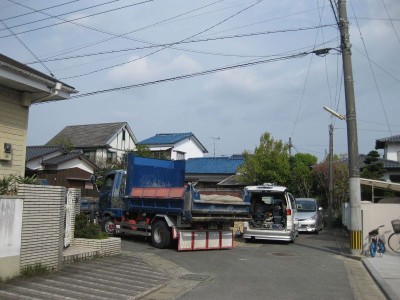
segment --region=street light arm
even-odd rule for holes
[[[326,106],[323,106],[323,110],[324,109],[334,116],[342,120],[345,120],[346,118],[346,116],[338,113],[338,112],[335,111]]]

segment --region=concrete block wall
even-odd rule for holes
[[[66,187],[33,185],[19,185],[18,190],[18,196],[24,199],[23,210],[21,242],[20,264],[21,270],[30,265],[40,264],[47,267],[51,270],[57,270],[61,268],[63,260],[64,224],[66,191]]]

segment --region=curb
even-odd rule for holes
[[[367,259],[363,259],[362,262],[368,272],[377,284],[381,290],[384,295],[389,299],[394,299],[392,300],[398,299],[396,294],[391,288],[385,281],[382,276],[381,276]]]

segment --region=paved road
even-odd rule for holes
[[[147,251],[152,253],[178,265],[191,274],[201,275],[203,280],[192,289],[186,292],[180,299],[294,299],[385,299],[385,298],[360,261],[347,258],[337,254],[339,249],[332,232],[324,231],[318,235],[310,234],[301,234],[294,244],[272,242],[238,243],[234,250],[218,251],[179,252],[172,249],[168,250],[155,249],[135,238],[124,239],[123,244],[124,249]]]
[[[122,242],[123,254],[116,257],[100,258],[90,261],[72,263],[56,273],[32,278],[18,279],[0,285],[0,299],[141,299],[145,300],[180,299],[270,299],[385,299],[360,261],[353,260],[337,254],[338,248],[332,232],[324,232],[318,235],[305,234],[300,236],[294,244],[266,242],[248,243],[237,242],[235,249],[219,251],[178,252],[174,249],[161,250],[154,248],[142,238],[124,238]]]

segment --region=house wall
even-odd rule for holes
[[[362,217],[362,234],[363,238],[362,243],[364,251],[368,251],[369,241],[369,237],[368,233],[379,226],[384,224],[384,227],[380,229],[380,234],[384,235],[386,243],[389,237],[393,232],[391,221],[400,218],[400,204],[391,204],[387,203],[383,204],[367,202],[366,200],[361,203]],[[386,250],[388,251],[392,251],[387,245]]]
[[[20,261],[21,239],[23,205],[23,199],[10,196],[0,197],[0,281],[19,275],[20,271]]]
[[[78,168],[71,168],[73,169],[57,170],[46,170],[38,171],[38,178],[43,179],[48,179],[49,185],[58,186],[63,186],[69,188],[81,188],[79,189],[85,188],[85,181],[89,180],[92,173],[88,172]],[[79,179],[77,180],[70,180],[72,179]]]
[[[185,152],[185,159],[193,158],[198,157],[204,157],[204,154],[195,142],[190,139],[185,139],[175,144],[172,153],[172,158],[173,160],[177,159],[177,153],[174,151],[178,151]]]
[[[113,149],[118,150],[119,154],[120,155],[126,151],[129,150],[135,150],[136,148],[133,138],[130,135],[128,130],[124,129],[120,130],[110,143],[110,145]],[[125,140],[123,140],[123,130],[125,130]]]
[[[12,158],[10,161],[0,160],[0,178],[6,175],[13,174],[18,174],[23,176],[25,172],[25,164],[26,146],[27,132],[29,108],[21,105],[20,98],[20,94],[16,91],[2,87],[0,87],[0,149],[3,149],[4,142],[11,143],[12,147]]]
[[[399,161],[398,154],[399,151],[400,153],[400,145],[398,144],[387,144],[384,153],[384,158],[389,159],[387,160]]]
[[[76,158],[71,160],[70,160],[63,163],[59,165],[57,169],[60,170],[75,168],[80,169],[88,173],[93,174],[94,172],[93,167],[90,166],[86,163],[78,158]],[[87,177],[90,178],[90,177],[91,176]]]
[[[34,159],[26,163],[26,167],[31,169],[34,170],[41,169],[43,168],[41,164],[43,160],[50,159],[59,156],[63,154],[61,151],[56,151],[56,152]]]

